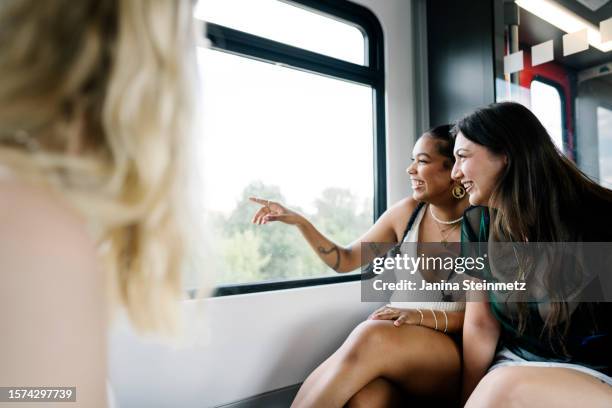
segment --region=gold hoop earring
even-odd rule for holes
[[[466,192],[464,187],[461,185],[455,185],[452,189],[452,193],[453,197],[457,199],[461,199],[465,196]]]

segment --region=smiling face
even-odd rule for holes
[[[485,147],[469,140],[459,131],[455,140],[454,153],[456,160],[451,174],[453,179],[461,183],[464,187],[469,195],[469,201],[471,205],[489,205],[489,200],[496,184],[507,162],[506,156],[495,154]]]
[[[418,201],[424,201],[429,202],[433,199],[437,199],[441,198],[450,199],[451,195],[450,192],[453,185],[453,181],[450,177],[452,163],[451,159],[440,154],[440,143],[445,143],[444,141],[436,139],[428,135],[425,135],[418,139],[413,150],[412,164],[406,170],[410,177],[413,191],[413,198]]]

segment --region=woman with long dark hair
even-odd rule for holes
[[[473,207],[466,211],[463,233],[465,240],[497,242],[523,243],[546,242],[612,242],[612,192],[592,181],[557,149],[544,127],[528,109],[518,103],[506,102],[482,108],[458,121],[454,130],[456,137],[454,152],[456,160],[451,176],[464,185]],[[500,302],[489,292],[486,301],[467,303],[463,339],[464,364],[463,397],[469,407],[534,406],[612,406],[612,304],[588,302],[571,303],[563,301],[563,294],[551,290],[546,293],[548,301],[515,303],[514,307]],[[556,267],[540,271],[543,282],[554,282],[560,278]]]

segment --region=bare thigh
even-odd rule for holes
[[[589,375],[578,371],[566,368],[536,367],[501,367],[492,371],[483,378],[470,397],[466,405],[467,408],[484,407],[542,407],[547,406],[562,407],[582,407],[597,408],[612,407],[612,387]]]
[[[460,349],[453,339],[447,335],[425,327],[408,325],[396,327],[391,320],[367,320],[359,325],[351,334],[337,352],[341,356],[350,364],[372,368],[372,380],[381,377],[392,382],[411,395],[455,395],[459,387],[461,366]]]
[[[340,407],[345,405],[372,381],[381,378],[394,384],[408,396],[426,396],[430,399],[439,399],[445,401],[456,400],[460,383],[460,350],[454,340],[444,334],[425,327],[405,325],[396,327],[391,320],[366,320],[358,325],[339,348],[309,375],[298,392],[291,407],[316,407],[321,406]]]

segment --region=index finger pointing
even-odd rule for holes
[[[269,201],[267,200],[255,197],[249,197],[249,201],[250,200],[256,203],[263,205],[267,205]]]

